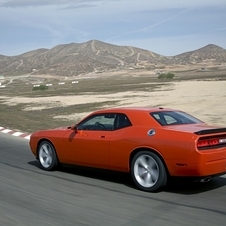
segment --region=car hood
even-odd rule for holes
[[[226,132],[226,128],[220,127],[218,126],[214,126],[208,125],[204,123],[199,123],[201,124],[192,124],[174,125],[164,126],[165,129],[177,131],[187,132],[199,134],[208,134],[213,133]]]
[[[53,129],[49,129],[54,131],[56,130],[60,130],[59,131],[71,129],[71,126],[61,126],[63,127],[58,127]]]
[[[60,135],[61,133],[61,135],[65,133],[66,133],[66,131],[71,129],[71,126],[64,126],[55,128],[46,130],[35,131],[34,134],[33,132],[31,136],[38,136],[40,137],[45,136],[54,135],[54,136],[58,134]]]
[[[60,132],[71,129],[71,126],[61,126],[63,127],[59,127],[51,129],[39,131],[37,132],[54,132],[59,131]]]

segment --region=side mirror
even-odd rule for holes
[[[76,131],[76,133],[78,129],[78,125],[76,124],[72,126],[72,130]]]
[[[77,128],[77,124],[74,125],[70,126],[69,125],[68,129],[75,130],[76,132]]]

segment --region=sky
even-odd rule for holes
[[[166,56],[174,56],[178,54],[198,49],[210,44],[214,44],[226,49],[226,0],[0,0],[0,55],[13,56],[41,48],[51,48],[59,44],[80,43],[86,42],[90,40],[97,40],[121,46],[131,46],[145,49]]]

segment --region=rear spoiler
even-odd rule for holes
[[[226,128],[219,128],[217,129],[212,129],[202,130],[195,132],[194,133],[194,134],[201,135],[209,134],[218,133],[226,132]]]

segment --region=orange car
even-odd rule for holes
[[[188,114],[184,112],[176,110],[160,108],[128,108],[115,108],[96,111],[92,113],[75,125],[69,127],[40,131],[33,133],[30,138],[30,144],[31,150],[40,163],[43,170],[52,170],[60,164],[69,164],[93,167],[125,172],[130,172],[135,185],[140,189],[146,191],[155,191],[167,184],[167,180],[170,176],[189,177],[193,177],[202,181],[208,181],[214,176],[218,176],[226,173],[226,128],[221,128],[208,125]]]

